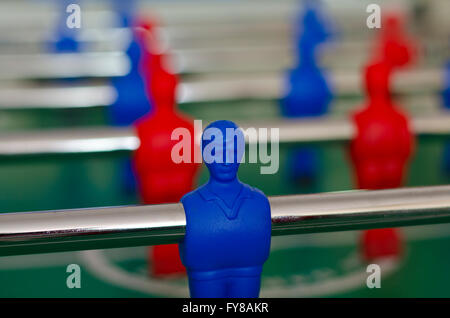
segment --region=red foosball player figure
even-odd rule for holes
[[[178,81],[176,76],[165,69],[163,63],[164,56],[157,54],[151,56],[150,71],[148,82],[149,96],[152,100],[153,110],[150,114],[137,122],[136,129],[141,142],[140,146],[134,156],[135,167],[138,175],[138,187],[144,204],[154,204],[178,202],[184,195],[193,189],[195,177],[199,167],[193,160],[195,143],[194,138],[194,127],[191,119],[180,114],[176,111],[176,89]],[[178,246],[176,244],[156,246],[150,249],[150,271],[153,276],[164,276],[176,274],[184,274],[185,270],[179,258]],[[191,154],[180,154],[190,156],[190,161],[177,163],[180,158],[172,158],[173,147],[180,141],[172,139],[172,135],[177,128],[181,133],[186,132],[191,146]]]
[[[364,109],[356,113],[353,117],[357,130],[356,138],[351,142],[350,152],[356,174],[357,186],[362,189],[378,189],[393,188],[401,186],[405,176],[409,159],[413,151],[414,141],[410,128],[408,118],[392,101],[389,86],[389,81],[391,76],[392,66],[385,61],[368,65],[365,74],[366,88],[369,101]],[[362,241],[362,247],[363,257],[368,261],[382,257],[399,256],[403,250],[399,233],[396,229],[375,229],[363,232]]]
[[[393,188],[401,186],[406,172],[408,162],[414,148],[414,139],[409,127],[408,118],[403,112],[394,105],[390,89],[390,79],[394,70],[406,66],[412,62],[416,56],[416,45],[407,35],[404,25],[404,19],[397,13],[386,14],[377,44],[378,46],[372,59],[373,63],[366,69],[365,79],[367,94],[369,99],[368,104],[365,108],[354,115],[353,119],[357,128],[357,135],[351,145],[351,157],[354,164],[357,180],[357,186],[362,189],[378,189]],[[380,257],[399,256],[403,250],[399,231],[395,229],[378,229],[363,232],[361,243],[363,257],[369,261]]]

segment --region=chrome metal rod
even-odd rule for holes
[[[128,128],[109,128],[65,129],[59,129],[36,132],[6,133],[0,136],[0,155],[28,155],[51,154],[66,154],[107,152],[118,151],[131,151],[136,150],[139,146],[139,140],[132,129]]]
[[[269,73],[251,74],[250,73],[231,76],[224,76],[210,75],[198,76],[196,80],[192,80],[183,82],[180,88],[179,99],[180,103],[238,99],[275,99],[283,96],[284,83],[285,77],[281,72],[275,73],[270,71]],[[443,86],[443,71],[436,69],[420,69],[422,70],[400,71],[393,79],[393,91],[400,93],[422,92],[439,91]],[[329,73],[330,79],[338,95],[356,94],[361,95],[363,85],[360,72],[348,70],[337,70]]]
[[[79,85],[65,86],[60,85],[56,86],[13,86],[0,88],[0,109],[5,110],[42,109],[56,109],[79,108],[105,106],[111,105],[117,99],[117,92],[113,86],[105,85]]]
[[[183,207],[180,203],[173,204],[53,211],[8,213],[0,214],[0,256],[88,249],[97,249],[132,246],[176,243],[183,239],[186,223]],[[272,235],[283,235],[405,226],[444,223],[450,223],[450,186],[437,186],[435,187],[407,188],[390,190],[368,191],[353,191],[307,195],[278,196],[269,198],[272,216]]]
[[[245,32],[237,25],[220,25],[205,27],[183,28],[182,32],[165,27],[156,29],[159,34],[162,49],[168,53],[174,62],[174,70],[179,73],[186,73],[241,72],[282,71],[294,65],[292,42],[292,37],[288,29],[287,23],[283,30],[277,30],[278,25],[272,26],[260,27],[249,25],[250,31]],[[20,70],[23,68],[36,70],[35,60],[43,61],[48,68],[55,68],[40,75],[36,72],[30,72],[29,76],[46,78],[52,74],[56,77],[65,75],[58,75],[58,65],[53,67],[48,61],[53,59],[58,60],[58,54],[45,53],[31,40],[35,37],[29,35],[22,37],[11,32],[8,36],[14,39],[19,38],[26,41],[19,45],[7,44],[0,36],[0,65],[5,66],[6,78],[26,78],[27,74]],[[324,45],[320,59],[323,66],[332,70],[351,69],[359,73],[369,58],[371,40],[348,38],[335,43],[329,43]],[[130,29],[92,29],[83,31],[80,35],[80,40],[85,47],[84,53],[109,54],[113,53],[120,54],[126,49],[131,39]],[[423,66],[440,59],[438,55],[444,60],[448,47],[439,40],[430,35],[422,41],[425,51],[433,50],[434,56],[425,58]],[[10,55],[15,55],[17,66],[7,64],[11,59]],[[234,36],[227,36],[224,31],[232,29],[236,28]],[[82,66],[80,59],[76,57],[71,60],[72,64],[78,63]],[[48,35],[50,41],[55,40]]]
[[[166,25],[186,26],[191,25],[200,25],[206,27],[217,24],[237,22],[254,21],[258,22],[289,21],[299,8],[298,1],[292,0],[275,2],[259,0],[257,5],[252,1],[229,1],[225,2],[215,1],[202,1],[181,1],[141,1],[138,5],[138,11],[140,15],[156,16]],[[20,27],[24,29],[35,28],[50,28],[60,15],[57,11],[61,8],[52,4],[33,3],[29,2],[23,3],[12,2],[4,4],[4,0],[0,6],[1,26]],[[347,25],[352,22],[352,26],[359,22],[355,17],[364,12],[367,1],[340,0],[339,6],[332,1],[327,0],[325,4],[326,8],[333,16],[337,16]],[[94,22],[95,25],[110,26],[114,25],[116,14],[108,4],[96,2],[83,3],[83,15],[87,16],[86,26],[91,26]],[[407,3],[396,1],[396,8],[406,15],[415,7]],[[390,2],[387,0],[382,0],[381,4]]]
[[[33,78],[45,79],[62,78],[91,77],[109,77],[122,76],[128,73],[130,69],[130,63],[128,58],[124,52],[103,52],[101,53],[81,53],[47,54],[28,54],[2,55],[0,59],[0,68],[2,71],[0,75],[0,79],[5,80],[13,80]]]
[[[201,103],[215,101],[229,101],[247,99],[279,99],[283,93],[283,75],[274,73],[254,75],[244,73],[239,75],[225,76],[212,75],[202,76],[195,80],[183,80],[180,86],[177,99],[180,104],[193,103]],[[105,106],[112,105],[117,95],[115,88],[109,85],[43,86],[16,86],[4,86],[0,88],[0,109],[28,109],[37,108],[42,109],[75,108]],[[436,93],[443,85],[442,81],[443,77],[440,70],[432,69],[425,69],[416,71],[402,72],[394,80],[394,91],[401,94],[418,93]],[[355,71],[345,71],[339,70],[330,74],[331,79],[335,87],[338,96],[351,95],[362,95],[362,89],[361,76]],[[104,74],[109,71],[113,72],[113,68],[106,71],[107,61],[105,65],[99,67],[104,71],[98,69],[98,74]],[[89,72],[93,74],[97,72],[90,68]],[[78,74],[83,73],[82,67],[78,70]]]
[[[57,129],[53,130],[4,133],[0,135],[0,156],[42,155],[61,154],[94,153],[121,151],[135,151],[139,146],[140,142],[132,128],[123,128],[103,127],[97,128]],[[284,143],[290,142],[303,143],[334,142],[343,142],[352,139],[355,134],[355,128],[347,118],[336,119],[326,117],[313,119],[293,119],[289,120],[283,119],[247,122],[237,122],[245,131],[249,128],[255,128],[258,133],[258,128],[279,128],[279,142]],[[412,118],[412,129],[418,135],[428,135],[443,136],[450,135],[450,112],[439,112],[431,115]],[[196,133],[201,135],[201,130]],[[202,125],[206,127],[207,122]]]

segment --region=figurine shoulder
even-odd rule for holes
[[[184,205],[189,205],[194,204],[199,201],[203,201],[203,199],[201,195],[200,194],[200,188],[201,190],[204,186],[204,185],[192,191],[187,193],[181,198],[180,202]]]
[[[263,206],[268,207],[270,210],[270,206],[268,198],[262,191],[256,188],[250,186],[246,184],[244,184],[244,186],[249,193],[251,193],[252,200],[262,205]]]

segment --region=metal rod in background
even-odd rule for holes
[[[265,74],[246,74],[222,76],[215,74],[200,76],[195,79],[184,79],[180,85],[178,95],[178,104],[195,103],[201,103],[215,101],[229,101],[247,99],[278,99],[283,95],[284,77],[281,73],[273,73]],[[106,84],[95,85],[49,86],[4,86],[0,88],[0,109],[44,109],[75,108],[109,106],[115,101],[117,93],[114,87]],[[393,85],[395,93],[406,94],[421,92],[436,93],[443,84],[440,70],[434,69],[423,69],[414,71],[401,72],[395,78]],[[353,95],[362,95],[361,75],[357,72],[338,70],[330,74],[338,96]],[[96,72],[87,66],[83,66],[78,69],[78,74],[85,72],[107,75],[120,70],[108,67],[109,63],[106,59]],[[69,76],[69,70],[64,76]],[[71,67],[75,68],[75,64]]]
[[[141,16],[155,16],[166,25],[186,27],[192,25],[207,28],[214,24],[257,22],[282,22],[291,21],[299,6],[297,1],[282,1],[275,3],[271,1],[258,1],[258,6],[252,1],[241,1],[225,2],[192,1],[188,3],[181,1],[174,2],[156,1],[139,3],[137,10]],[[27,29],[32,28],[48,28],[55,24],[56,19],[61,15],[57,14],[60,7],[50,4],[34,4],[30,2],[22,3],[4,3],[4,0],[0,5],[0,26],[4,26]],[[117,13],[112,10],[110,5],[97,2],[83,4],[83,19],[86,14],[86,25],[109,27],[114,26]],[[365,4],[349,0],[345,1],[341,0],[338,6],[331,1],[326,4],[326,10],[343,22],[348,29],[361,23],[354,17],[365,10]],[[396,9],[405,14],[412,11],[415,6],[401,2],[397,4]],[[0,31],[7,31],[6,28]]]
[[[187,80],[180,85],[179,100],[180,103],[190,103],[222,100],[239,99],[276,99],[283,96],[285,75],[281,72],[276,73],[271,72],[267,73],[251,74],[249,73],[231,76],[229,75],[219,76],[214,74],[210,75],[199,76],[194,80]],[[435,69],[418,69],[420,70],[400,71],[393,79],[393,84],[392,91],[403,94],[422,92],[438,92],[443,86],[443,70]],[[330,79],[338,95],[361,95],[363,87],[362,78],[360,72],[344,70],[336,70],[329,73]]]
[[[130,62],[128,56],[122,52],[96,52],[92,53],[72,53],[50,54],[32,54],[0,55],[0,69],[2,69],[0,76],[0,80],[39,79],[76,78],[85,77],[90,78],[94,77],[107,78],[111,77],[122,76],[128,73],[130,69]]]
[[[238,72],[245,77],[240,82],[257,81],[261,74],[252,75],[247,79],[245,73],[265,72],[270,74],[262,76],[272,81],[281,76],[276,73],[289,68],[292,64],[291,50],[288,46],[270,45],[264,44],[253,46],[208,48],[200,49],[170,50],[170,53],[174,71],[180,74],[208,74]],[[77,77],[106,77],[125,76],[129,71],[129,63],[128,56],[122,51],[111,51],[107,52],[34,54],[0,54],[0,66],[1,70],[0,79],[5,80],[38,79],[51,79]],[[334,70],[331,74],[337,83],[341,81],[340,76],[348,77],[348,69],[353,71],[356,82],[360,81],[360,69],[367,59],[367,50],[354,48],[356,44],[362,47],[369,45],[366,43],[347,43],[325,51],[324,64]],[[403,86],[407,87],[418,82],[426,86],[433,85],[437,81],[441,82],[441,71],[437,69],[424,69],[399,72],[401,79],[395,80]],[[215,81],[215,77],[202,79],[206,82]],[[353,53],[350,59],[348,51],[354,51],[358,53]],[[229,77],[224,79],[218,82],[229,82]],[[404,80],[408,83],[401,84]],[[234,81],[240,79],[235,77]],[[407,76],[402,76],[403,72]]]
[[[120,151],[135,151],[139,146],[140,142],[132,128],[123,128],[103,127],[96,128],[58,129],[51,130],[4,133],[0,135],[0,156],[46,155],[59,154],[96,153]],[[249,128],[255,128],[257,132],[259,128],[279,128],[279,142],[284,143],[290,142],[303,143],[332,142],[343,142],[352,139],[355,134],[355,128],[347,118],[336,119],[324,117],[311,119],[293,119],[289,120],[283,119],[249,122],[237,121],[237,124],[245,130]],[[426,135],[443,136],[450,135],[450,112],[438,112],[437,114],[412,118],[412,129],[418,135]],[[200,136],[196,136],[196,140],[200,140]],[[206,127],[207,121],[202,126]],[[196,133],[201,134],[201,130]]]
[[[7,213],[0,214],[0,256],[91,249],[97,249],[132,246],[176,243],[183,239],[186,225],[185,214],[181,203],[171,204],[54,211]],[[444,223],[450,223],[450,186],[435,186],[433,187],[405,188],[390,190],[364,191],[353,191],[307,195],[278,196],[269,198],[272,216],[272,236],[284,235],[405,226]]]
[[[136,150],[139,146],[140,142],[134,132],[131,128],[120,128],[106,127],[104,128],[96,128],[59,129],[29,132],[5,133],[0,136],[0,155],[12,156],[19,155],[60,154],[95,153],[102,152],[125,151],[131,151]]]

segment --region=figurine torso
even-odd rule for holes
[[[403,113],[393,107],[388,107],[382,110],[368,107],[355,115],[354,118],[357,130],[357,136],[351,143],[351,156],[356,169],[357,183],[359,188],[370,189],[378,189],[398,187],[402,184],[407,164],[413,150],[414,145],[414,141],[407,118]]]
[[[137,134],[140,138],[141,144],[134,156],[135,167],[138,174],[138,182],[143,199],[145,203],[150,204],[173,202],[179,201],[181,197],[192,189],[196,174],[199,168],[199,164],[193,162],[194,146],[194,129],[191,121],[177,114],[173,114],[169,119],[164,116],[150,116],[137,124]],[[172,149],[181,140],[171,140],[172,132],[177,128],[183,128],[190,133],[190,140],[184,140],[190,143],[191,151],[191,161],[176,163],[172,157]]]
[[[259,275],[263,264],[268,257],[270,249],[271,229],[271,218],[269,202],[263,193],[243,183],[239,194],[230,209],[220,198],[209,190],[207,184],[184,196],[181,201],[185,208],[187,223],[185,239],[180,245],[180,251],[183,263],[187,268],[191,276],[200,275],[205,272],[215,276],[225,275],[234,269],[242,269],[249,275]]]
[[[381,111],[377,109],[370,109],[370,107],[359,112],[353,117],[357,128],[357,136],[352,143],[352,150],[359,160],[389,157],[397,157],[406,160],[411,154],[413,143],[412,135],[407,118],[404,114],[392,107],[386,108]]]
[[[281,109],[284,116],[293,117],[316,116],[324,114],[328,111],[328,107],[332,99],[332,93],[326,77],[323,71],[316,67],[310,66],[312,67],[302,67],[292,70],[290,73],[287,85],[288,90],[281,102]]]

